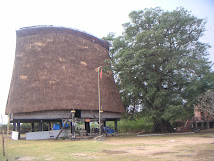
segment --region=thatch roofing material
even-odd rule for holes
[[[108,49],[103,41],[96,38],[96,41],[92,41],[95,37],[83,33],[86,37],[75,34],[73,30],[69,33],[68,31],[64,32],[64,27],[60,33],[61,28],[53,28],[53,31],[49,28],[37,28],[33,29],[17,30],[16,54],[11,84],[6,112],[17,113],[41,111],[62,110],[78,109],[85,110],[98,110],[97,74],[96,69],[99,66],[105,66],[104,60],[109,59]],[[124,113],[124,110],[118,91],[114,82],[113,75],[103,73],[103,78],[100,83],[101,89],[101,104],[104,111]]]
[[[69,28],[61,27],[48,26],[44,27],[38,27],[34,26],[32,27],[27,27],[23,29],[25,30],[19,30],[17,33],[17,37],[21,37],[33,35],[38,34],[43,34],[54,33],[58,33],[71,34],[78,37],[81,37],[88,40],[98,44],[106,48],[107,49],[109,48],[109,44],[106,42],[91,35],[84,32],[83,32]]]

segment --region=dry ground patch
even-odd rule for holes
[[[197,134],[188,135],[170,136],[161,136],[139,137],[135,135],[121,135],[113,137],[110,137],[103,141],[88,140],[82,141],[60,140],[56,141],[52,140],[32,141],[22,140],[16,141],[8,139],[7,148],[8,159],[16,161],[17,160],[27,160],[31,161],[42,160],[42,161],[49,160],[53,161],[76,160],[100,160],[104,161],[115,160],[133,161],[148,160],[213,160],[214,156],[214,133],[210,133],[204,134],[201,133]],[[2,147],[1,145],[0,154],[0,160],[6,160],[2,155]]]

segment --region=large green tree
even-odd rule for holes
[[[136,105],[141,105],[143,109],[149,111],[153,119],[154,126],[153,131],[162,131],[166,129],[170,130],[171,124],[175,121],[187,117],[187,109],[191,106],[189,98],[191,94],[195,97],[191,90],[191,86],[204,78],[207,73],[210,73],[210,63],[206,57],[208,54],[207,50],[209,45],[200,41],[200,38],[205,30],[205,26],[206,20],[197,18],[183,8],[178,8],[171,12],[163,10],[159,8],[152,8],[139,11],[134,11],[129,14],[130,22],[123,24],[124,30],[122,36],[115,37],[114,34],[109,34],[105,39],[110,41],[112,44],[110,55],[112,59],[112,63],[111,66],[114,72],[121,96],[125,106],[129,108],[130,104],[135,110]]]

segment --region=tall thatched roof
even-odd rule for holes
[[[86,33],[67,28],[50,26],[52,27],[42,27],[24,28],[17,31],[16,52],[13,72],[6,110],[6,114],[10,113],[17,113],[43,111],[79,109],[84,110],[98,110],[98,92],[97,67],[101,66],[105,66],[104,60],[109,59],[108,50],[108,43]],[[103,78],[100,83],[101,89],[101,104],[103,108],[103,111],[116,112],[125,112],[112,75],[103,72]]]

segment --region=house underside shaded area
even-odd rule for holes
[[[88,111],[84,110],[84,111],[76,109],[73,117],[68,118],[70,117],[71,111],[46,111],[40,112],[24,113],[20,113],[12,114],[10,117],[10,122],[13,123],[13,131],[17,131],[19,133],[18,137],[20,140],[20,135],[21,129],[20,127],[21,123],[31,123],[31,132],[37,131],[41,131],[45,130],[43,127],[44,123],[47,123],[49,126],[48,130],[53,130],[51,127],[51,123],[58,124],[60,125],[60,129],[64,128],[63,127],[63,123],[67,120],[70,127],[70,132],[72,135],[72,137],[75,137],[75,132],[78,132],[79,129],[75,127],[76,123],[83,123],[85,124],[85,128],[84,130],[86,135],[90,135],[92,133],[90,125],[93,123],[95,123],[99,124],[99,116],[98,111]],[[101,115],[101,134],[103,134],[103,127],[106,127],[106,122],[109,121],[113,121],[114,123],[114,130],[117,134],[118,130],[117,126],[117,122],[121,117],[121,113],[107,112],[103,112]],[[39,124],[38,125],[36,130],[35,124]],[[96,132],[99,133],[99,131]]]
[[[205,129],[214,128],[214,119],[204,118],[203,117],[201,118],[200,119],[196,117],[195,120],[194,124],[194,128],[201,129]]]

